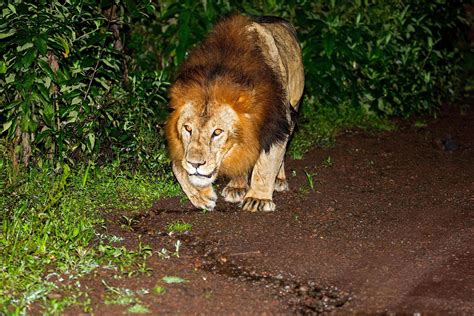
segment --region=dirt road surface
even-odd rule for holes
[[[121,228],[121,214],[109,215],[108,233],[124,237],[126,246],[136,247],[139,235],[142,242],[151,245],[155,253],[148,261],[151,273],[118,280],[110,279],[109,284],[133,289],[152,288],[158,284],[166,288],[165,294],[145,294],[140,299],[153,313],[200,314],[283,314],[328,312],[343,314],[358,312],[371,313],[389,312],[459,314],[474,314],[474,113],[459,114],[459,110],[447,109],[436,119],[426,119],[427,125],[401,122],[397,131],[373,134],[360,131],[347,132],[339,136],[335,145],[329,148],[316,148],[299,160],[286,160],[290,191],[276,194],[277,211],[272,213],[247,213],[220,199],[216,211],[206,213],[196,210],[188,203],[173,199],[158,200],[153,207],[136,215],[131,229]],[[107,271],[98,272],[83,281],[90,290],[95,314],[121,314],[130,306],[102,304],[105,290],[100,280],[107,277]],[[165,227],[176,220],[194,225],[189,233],[168,235]],[[157,253],[162,248],[174,250],[178,239],[181,243],[179,258],[162,259]],[[168,284],[161,279],[170,275],[182,277],[188,282]]]

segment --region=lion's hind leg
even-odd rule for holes
[[[289,186],[286,177],[284,167],[284,162],[282,162],[277,177],[276,177],[274,190],[277,192],[289,191]]]
[[[286,142],[282,143],[276,144],[271,147],[269,152],[262,151],[253,169],[251,179],[250,188],[245,197],[242,204],[242,208],[247,211],[253,212],[260,211],[274,211],[276,206],[272,199],[276,179],[282,165],[286,147]]]
[[[247,174],[232,178],[223,190],[221,195],[224,197],[225,201],[233,203],[238,203],[242,201],[244,197],[248,190],[248,178]]]

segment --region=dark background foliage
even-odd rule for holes
[[[167,114],[166,91],[178,66],[186,57],[187,51],[204,37],[220,17],[235,11],[253,15],[277,15],[288,19],[296,26],[303,50],[307,82],[301,122],[310,126],[321,109],[361,109],[366,115],[389,116],[408,116],[422,113],[435,114],[442,103],[461,94],[463,86],[461,71],[463,53],[470,49],[463,39],[467,25],[464,1],[362,1],[252,0],[236,3],[224,0],[182,1],[119,0],[113,1],[72,0],[64,1],[31,1],[9,0],[0,6],[0,135],[13,166],[67,161],[72,164],[82,161],[106,162],[114,159],[128,162],[133,168],[160,169],[166,161],[162,129]]]

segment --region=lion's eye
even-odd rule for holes
[[[192,133],[192,129],[191,126],[190,126],[186,124],[185,123],[184,127],[187,132],[191,134]]]
[[[215,129],[212,135],[213,137],[221,135],[223,132],[223,130],[218,128],[219,129]]]

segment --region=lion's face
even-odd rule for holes
[[[191,103],[184,106],[177,122],[177,131],[180,137],[183,147],[183,158],[181,162],[182,166],[188,174],[190,182],[197,187],[204,187],[209,185],[214,182],[219,172],[219,168],[226,156],[232,150],[237,116],[234,110],[228,105],[222,105],[214,106],[212,110],[207,113],[197,113],[195,106]]]

